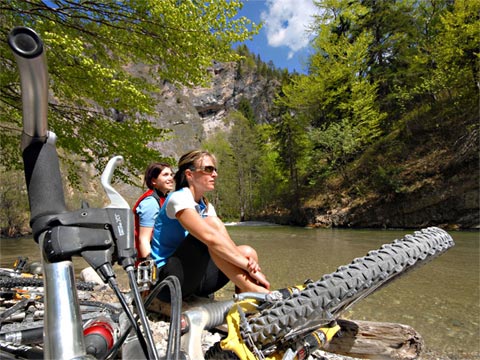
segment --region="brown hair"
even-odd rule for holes
[[[144,185],[146,185],[149,189],[153,190],[154,188],[153,183],[152,185],[152,180],[157,178],[162,171],[166,168],[171,168],[170,164],[164,163],[154,162],[156,163],[151,163],[147,168],[145,172],[144,179]]]
[[[205,150],[192,150],[181,156],[178,162],[178,170],[175,174],[174,179],[176,184],[175,186],[175,190],[178,190],[184,187],[188,187],[188,183],[185,174],[185,170],[190,168],[191,169],[197,166],[201,165],[201,160],[205,157],[210,157],[216,166],[216,159],[214,155],[209,152]]]

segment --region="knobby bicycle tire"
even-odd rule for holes
[[[407,235],[402,239],[383,245],[380,249],[371,251],[364,257],[355,259],[348,265],[339,267],[335,272],[325,275],[318,281],[308,284],[304,290],[287,298],[274,303],[260,312],[259,316],[248,319],[248,323],[251,330],[250,335],[259,349],[264,349],[282,341],[290,339],[299,334],[326,324],[337,317],[351,305],[394,280],[408,271],[429,261],[441,254],[454,245],[453,240],[449,234],[440,228],[432,227],[416,232],[412,235]]]
[[[0,277],[0,289],[11,289],[17,287],[44,287],[44,282],[42,278],[17,277]],[[96,283],[91,282],[87,282],[77,281],[76,284],[76,289],[84,291],[93,291],[95,287]]]

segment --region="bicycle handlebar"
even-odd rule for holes
[[[8,42],[14,53],[19,69],[21,81],[23,112],[23,126],[22,145],[25,176],[28,192],[31,215],[31,225],[41,216],[62,213],[66,211],[62,180],[57,153],[54,144],[55,135],[47,130],[48,88],[48,80],[46,59],[41,38],[32,30],[25,27],[15,27],[8,36]]]
[[[24,135],[32,139],[41,139],[46,140],[47,134],[48,85],[48,80],[46,58],[43,49],[43,43],[39,36],[31,29],[23,27],[16,27],[10,33],[8,37],[8,42],[15,55],[21,78],[23,113],[23,129]],[[23,144],[23,149],[29,144]]]

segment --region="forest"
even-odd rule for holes
[[[235,18],[242,1],[219,0],[203,3],[184,1],[132,1],[124,4],[113,1],[96,2],[64,1],[13,1],[2,3],[1,37],[5,40],[13,26],[30,26],[41,35],[47,49],[50,83],[49,123],[59,138],[58,146],[66,176],[67,186],[72,197],[87,185],[77,164],[86,164],[100,171],[113,153],[122,153],[127,163],[117,175],[119,181],[130,184],[152,159],[158,159],[160,154],[145,144],[168,136],[168,129],[157,128],[144,118],[153,111],[152,94],[158,90],[154,81],[165,81],[189,87],[208,83],[208,68],[213,61],[237,62],[239,76],[252,67],[264,76],[277,79],[280,84],[271,111],[271,122],[258,122],[250,103],[244,101],[226,118],[230,131],[217,133],[202,144],[217,155],[222,175],[213,198],[219,215],[228,220],[274,219],[277,214],[283,223],[308,225],[307,209],[324,209],[324,213],[380,201],[397,201],[421,189],[436,189],[444,184],[440,179],[452,178],[456,174],[469,174],[475,187],[461,190],[478,195],[467,208],[478,224],[479,76],[480,1],[424,0],[353,1],[343,0],[323,0],[315,3],[322,10],[309,31],[315,34],[306,74],[289,73],[270,64],[262,64],[243,47],[234,50],[232,45],[257,35],[260,25],[243,18]],[[22,122],[18,72],[6,41],[1,41],[0,129],[1,207],[0,225],[3,237],[16,235],[28,227],[28,207],[21,172],[22,165],[19,144]],[[131,71],[132,64],[145,64],[149,69],[149,78]]]

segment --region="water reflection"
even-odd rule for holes
[[[451,232],[457,245],[438,258],[363,300],[346,313],[345,317],[353,319],[409,324],[423,336],[428,349],[455,353],[480,351],[480,301],[479,287],[480,281],[479,232]],[[262,268],[268,276],[273,288],[279,288],[300,283],[309,278],[317,280],[324,274],[335,271],[337,267],[350,263],[355,257],[363,257],[367,252],[412,232],[408,230],[365,230],[307,229],[277,226],[265,227],[242,227],[229,227],[229,231],[237,243],[253,245],[258,251]],[[32,239],[11,240],[3,239],[0,242],[1,266],[10,266],[18,255],[28,256],[32,259],[39,259],[39,251]],[[233,293],[233,286],[228,286],[217,296],[229,299]],[[74,261],[77,272],[87,265],[83,260],[79,259]]]

